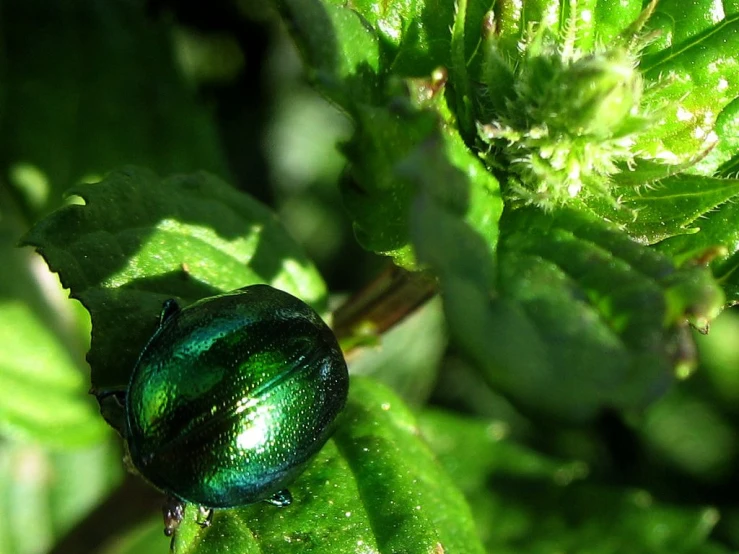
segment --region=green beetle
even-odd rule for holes
[[[197,504],[208,513],[203,525],[209,525],[213,508],[235,507],[266,500],[283,507],[292,501],[286,488],[327,441],[348,395],[348,370],[335,336],[316,312],[301,300],[267,285],[255,285],[201,300],[181,310],[174,301],[165,302],[159,326],[142,352],[132,374],[125,400],[126,423],[125,429],[129,458],[138,473],[174,500],[165,506],[165,534],[171,535],[183,516],[183,502]]]

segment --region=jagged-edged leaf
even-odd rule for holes
[[[317,88],[345,109],[350,110],[354,102],[366,102],[378,96],[381,63],[380,42],[376,33],[356,11],[344,4],[337,5],[319,0],[278,0],[277,5],[285,22],[303,57],[309,76]]]
[[[380,36],[384,54],[383,67],[391,69],[400,75],[409,75],[419,76],[430,72],[438,65],[447,65],[449,57],[448,34],[454,6],[450,4],[440,4],[438,9],[431,13],[426,12],[426,3],[415,0],[395,0],[380,4],[371,1],[363,0],[351,5]]]
[[[296,552],[330,554],[351,552],[420,554],[454,552],[473,554],[483,552],[466,502],[454,483],[445,473],[426,444],[420,438],[416,420],[399,399],[387,389],[367,379],[353,377],[347,407],[339,422],[339,429],[300,478],[290,488],[294,500],[291,505],[282,509],[263,503],[236,509],[218,511],[210,528],[202,530],[196,522],[197,510],[188,506],[186,517],[175,538],[174,549],[175,554],[206,554],[223,552],[227,549],[235,554],[268,552],[276,554]]]
[[[610,178],[615,186],[617,191],[621,189],[628,189],[641,186],[650,185],[678,174],[691,167],[693,160],[684,164],[666,164],[651,160],[637,158],[629,165],[621,165],[618,172],[612,175]],[[620,194],[614,193],[614,197],[618,198]]]
[[[733,178],[739,177],[739,168],[730,170],[732,160],[736,161],[739,150],[739,97],[727,105],[718,115],[714,129],[717,139],[715,146],[707,153],[705,157],[692,167],[690,171],[706,175],[714,175]]]
[[[549,214],[533,209],[512,210],[503,215],[496,262],[486,241],[451,210],[421,194],[414,213],[414,239],[420,260],[430,264],[440,276],[450,331],[497,389],[533,410],[575,419],[591,417],[604,407],[627,409],[641,407],[667,389],[674,371],[692,366],[691,341],[686,325],[688,320],[704,328],[723,306],[723,295],[705,267],[676,268],[670,259],[635,242],[612,227],[585,213],[563,210]]]
[[[614,189],[614,197],[618,198],[619,206],[615,209],[610,203],[597,199],[590,202],[592,208],[600,215],[617,224],[636,240],[646,244],[652,244],[675,235],[698,233],[702,225],[702,218],[719,206],[732,199],[739,193],[739,180],[704,177],[696,175],[682,174],[664,178],[644,187],[620,186]]]
[[[697,223],[700,227],[700,232],[694,234],[674,236],[658,243],[657,248],[661,251],[672,256],[678,260],[702,259],[707,255],[714,273],[726,293],[726,301],[732,304],[739,302],[739,275],[736,270],[739,266],[739,227],[737,223],[739,219],[739,203],[733,200],[723,204],[713,211],[703,216]]]
[[[411,99],[398,98],[396,104],[382,108],[365,106],[359,107],[356,134],[345,149],[351,165],[352,180],[345,183],[343,190],[345,202],[353,218],[358,241],[366,248],[393,257],[396,264],[412,269],[417,268],[410,242],[411,206],[417,190],[419,172],[425,172],[434,184],[432,194],[450,203],[492,244],[496,243],[498,232],[497,220],[502,212],[502,200],[497,180],[468,148],[455,128],[449,124],[452,117],[444,99],[444,81],[429,80],[408,81]]]
[[[270,211],[265,206],[207,173],[160,178],[149,170],[128,168],[111,173],[101,183],[77,186],[70,192],[83,198],[86,205],[70,205],[59,210],[38,223],[24,238],[24,243],[35,246],[72,294],[90,311],[93,323],[92,344],[88,359],[92,368],[93,388],[125,387],[139,353],[154,330],[163,301],[174,296],[185,304],[206,296],[260,282],[268,283],[292,293],[321,310],[326,294],[325,285],[315,269]]]
[[[698,266],[676,268],[670,259],[632,241],[623,234],[595,219],[576,212],[563,211],[550,216],[531,210],[512,211],[501,225],[504,232],[498,254],[498,285],[502,303],[509,305],[534,333],[530,338],[533,352],[545,355],[545,365],[529,371],[541,379],[540,386],[549,381],[549,391],[559,398],[552,403],[552,409],[564,409],[562,398],[569,397],[573,412],[611,405],[622,408],[642,406],[664,390],[674,371],[692,365],[691,340],[685,326],[688,321],[704,329],[723,307],[723,295],[706,268]],[[495,380],[502,369],[489,364],[489,378]],[[535,385],[527,393],[540,397],[546,394]],[[527,385],[516,383],[517,393],[524,395]],[[506,375],[503,380],[513,379],[514,375]]]
[[[408,268],[413,268],[415,264],[409,243],[408,230],[408,216],[413,193],[412,185],[401,179],[397,172],[398,165],[412,150],[435,132],[438,124],[436,116],[430,112],[422,112],[409,109],[393,110],[387,107],[360,105],[355,108],[356,126],[355,135],[345,147],[345,153],[351,165],[351,175],[342,182],[342,193],[345,205],[353,220],[357,240],[366,249],[392,257],[396,264]]]
[[[454,480],[463,490],[469,501],[488,552],[507,554],[534,554],[544,552],[561,552],[607,554],[626,552],[642,554],[702,553],[727,554],[728,550],[708,538],[718,520],[718,511],[713,507],[677,505],[661,502],[647,491],[605,484],[588,477],[588,467],[578,461],[565,462],[547,457],[505,438],[500,422],[472,419],[440,412],[426,412],[420,419],[422,432]]]
[[[712,133],[717,117],[723,108],[739,96],[739,13],[723,17],[722,13],[710,9],[711,2],[703,0],[694,4],[695,8],[711,17],[710,25],[704,25],[705,19],[698,18],[691,22],[696,28],[674,35],[672,26],[685,12],[682,7],[670,11],[668,17],[657,18],[647,24],[662,30],[663,36],[672,38],[670,43],[661,45],[662,49],[644,57],[640,66],[650,86],[659,87],[658,122],[638,138],[636,147],[642,152],[672,163],[684,162],[699,155],[714,143],[717,138]],[[660,2],[657,9],[663,9]]]

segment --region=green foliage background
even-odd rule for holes
[[[593,20],[576,38],[583,49],[615,38],[645,7],[641,1],[386,2],[315,0],[187,2],[0,0],[0,554],[166,552],[157,492],[124,471],[121,440],[100,416],[92,391],[122,387],[166,297],[188,301],[255,282],[268,282],[299,296],[327,315],[394,263],[433,274],[444,296],[403,307],[409,316],[379,335],[362,319],[341,336],[350,356],[352,391],[341,428],[292,489],[296,504],[280,512],[266,504],[219,512],[209,531],[196,526],[193,506],[171,546],[176,552],[587,553],[718,553],[738,551],[739,318],[729,308],[713,321],[721,307],[736,302],[739,76],[739,2],[728,0],[661,1],[648,26],[662,31],[645,50],[641,71],[655,86],[669,73],[661,100],[680,108],[641,136],[641,152],[669,149],[679,163],[669,167],[644,159],[615,176],[612,186],[628,211],[594,200],[552,211],[517,205],[505,197],[505,171],[489,172],[473,152],[483,17],[494,7],[498,47],[513,56],[528,23],[552,14],[558,26],[587,10]],[[707,152],[696,130],[708,123],[720,140]],[[429,77],[442,65],[447,76]]]

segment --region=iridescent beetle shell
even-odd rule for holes
[[[155,486],[179,500],[210,508],[235,507],[276,496],[295,479],[327,440],[348,396],[348,376],[346,364],[333,333],[314,310],[297,298],[266,285],[256,285],[201,300],[179,311],[175,303],[164,307],[161,324],[141,354],[133,372],[126,397],[127,437],[130,460],[141,475]]]

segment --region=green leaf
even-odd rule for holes
[[[711,331],[708,335],[700,337],[697,343],[703,364],[705,375],[715,393],[713,400],[715,406],[732,410],[739,400],[739,373],[735,369],[739,364],[739,341],[734,340],[739,334],[739,313],[735,310],[725,310],[711,327]]]
[[[598,482],[593,478],[587,478],[588,467],[579,462],[562,462],[545,456],[505,438],[505,433],[499,422],[473,419],[433,411],[424,413],[420,420],[422,432],[456,483],[461,486],[471,505],[487,551],[503,554],[535,554],[543,552],[564,552],[598,554],[613,554],[625,552],[644,554],[703,553],[724,553],[728,551],[707,539],[718,519],[718,510],[708,507],[691,507],[661,503],[646,491],[623,488]]]
[[[262,281],[292,293],[321,310],[326,298],[325,286],[316,270],[266,207],[205,172],[160,179],[149,170],[130,168],[113,172],[99,184],[75,186],[70,192],[83,198],[86,205],[70,205],[41,220],[24,238],[24,244],[36,246],[52,270],[59,273],[63,284],[91,313],[93,324],[92,345],[88,358],[92,371],[92,382],[95,389],[124,388],[140,351],[155,329],[163,301],[174,296],[185,305],[200,298]]]
[[[691,167],[692,161],[684,164],[676,165],[669,165],[645,159],[636,158],[631,165],[619,167],[619,171],[611,176],[615,186],[623,189],[622,193],[633,188],[652,185],[670,177],[677,175]]]
[[[402,267],[414,268],[414,261],[409,243],[409,229],[408,216],[414,187],[399,178],[397,171],[398,164],[420,143],[434,132],[438,123],[434,114],[407,109],[401,110],[359,104],[356,108],[356,131],[352,139],[345,147],[346,156],[351,164],[351,177],[342,182],[342,193],[345,205],[353,220],[355,233],[360,244],[368,250],[381,254],[391,256],[396,264]]]
[[[666,239],[658,244],[657,248],[662,252],[669,255],[678,260],[687,260],[704,257],[706,253],[710,253],[711,268],[726,294],[726,301],[731,304],[739,303],[739,274],[736,270],[739,266],[739,258],[736,254],[739,250],[739,229],[736,224],[739,219],[739,205],[735,202],[726,202],[715,210],[707,214],[699,221],[700,232],[689,235],[681,235]]]
[[[431,3],[419,0],[395,0],[379,3],[368,0],[362,0],[352,3],[352,9],[356,10],[379,37],[382,50],[382,62],[383,72],[391,72],[402,77],[413,76],[419,77],[429,74],[438,66],[449,66],[450,59],[449,54],[450,37],[449,28],[453,19],[454,4],[449,2]],[[342,1],[332,0],[334,4],[345,5]]]
[[[646,56],[642,60],[641,68],[648,82],[655,87],[659,87],[657,96],[662,105],[658,107],[659,122],[646,132],[640,135],[636,147],[643,154],[665,160],[669,163],[685,162],[704,152],[717,139],[711,133],[721,110],[739,95],[739,14],[720,19],[714,11],[708,8],[709,2],[699,2],[714,20],[712,25],[699,32],[692,29],[678,34],[673,42],[660,51]],[[674,21],[675,14],[671,12],[669,17],[650,23],[654,25],[662,21]],[[662,32],[672,36],[673,28]],[[685,12],[680,8],[674,11]]]
[[[402,168],[402,173],[415,183],[418,191],[412,208],[411,230],[419,258],[425,264],[435,265],[433,260],[439,257],[448,257],[460,264],[459,272],[464,273],[464,267],[475,268],[469,275],[484,274],[490,270],[483,261],[497,243],[499,231],[499,220],[503,207],[497,180],[480,166],[474,156],[465,149],[457,135],[445,135],[441,137],[435,137],[419,147],[405,162]],[[467,239],[455,244],[457,233],[445,234],[443,214],[425,214],[427,209],[433,211],[439,208],[451,212],[461,225],[468,225],[473,236],[467,245]],[[446,156],[451,158],[452,164],[448,163]]]
[[[107,429],[99,418],[93,402],[87,395],[86,379],[57,338],[51,332],[33,313],[27,305],[19,301],[3,300],[0,304],[0,381],[4,384],[0,390],[0,431],[6,436],[13,436],[57,447],[77,447],[98,442],[105,436]]]
[[[5,65],[2,85],[4,100],[13,109],[3,109],[1,118],[0,157],[4,179],[23,194],[31,215],[49,211],[60,205],[63,191],[82,180],[102,176],[111,168],[130,163],[143,165],[163,173],[208,170],[226,176],[228,172],[219,144],[217,132],[209,113],[182,78],[173,59],[170,26],[148,17],[145,2],[116,0],[100,4],[92,0],[65,3],[31,0],[22,2],[4,2],[2,8],[3,57]],[[28,32],[42,27],[44,32]]]
[[[739,174],[739,127],[739,97],[724,108],[718,116],[714,130],[719,138],[716,146],[707,154],[705,158],[696,164],[693,170],[700,173],[709,174],[716,172],[720,176],[736,178]]]
[[[680,0],[659,0],[653,17],[661,22],[669,22],[669,35],[665,38],[673,44],[678,44],[712,28],[717,23],[724,19],[725,15],[730,15],[729,6],[730,2],[722,1],[719,5],[711,0],[696,0],[686,3]],[[661,29],[665,28],[660,24]]]
[[[128,529],[124,536],[116,536],[105,548],[95,551],[101,554],[166,554],[166,542],[163,538],[162,527],[162,520],[159,514],[145,523],[132,528]]]
[[[563,414],[584,414],[603,407],[636,408],[644,405],[666,388],[673,371],[685,371],[695,360],[683,358],[691,340],[684,327],[689,320],[703,329],[722,307],[723,295],[704,267],[675,268],[669,259],[631,241],[627,237],[599,221],[578,213],[565,211],[547,216],[532,210],[510,212],[501,225],[505,231],[498,254],[500,299],[522,319],[521,325],[534,331],[533,336],[524,336],[514,342],[520,350],[527,341],[541,358],[542,366],[526,368],[531,375],[528,391],[520,376],[512,384],[514,394]],[[493,382],[513,380],[515,366],[508,368],[489,362],[486,373]],[[537,360],[530,357],[524,363]]]
[[[47,551],[106,496],[121,480],[123,469],[120,463],[120,450],[107,441],[94,447],[53,453],[34,445],[22,444],[4,440],[0,445],[0,529],[0,551],[4,554],[27,554]]]
[[[354,2],[348,7],[342,0],[326,0],[324,4],[356,12],[377,38],[380,54],[380,76],[391,74],[401,77],[424,77],[439,67],[454,68],[455,62],[451,53],[452,35],[449,31],[461,7],[449,2],[426,2],[422,0],[393,0],[381,3],[365,0]],[[470,30],[464,32],[464,50],[471,56],[480,40],[480,26],[484,13],[490,9],[490,3],[485,0],[472,0],[465,3],[466,27]],[[315,36],[320,36],[320,32],[314,31]]]
[[[357,101],[367,102],[376,97],[379,91],[378,81],[380,70],[380,46],[375,31],[351,8],[318,0],[278,0],[277,5],[303,57],[309,76],[319,90],[347,110]]]
[[[609,203],[598,199],[591,200],[589,204],[599,215],[617,224],[633,238],[641,243],[652,244],[676,235],[698,233],[702,224],[702,218],[721,205],[735,197],[739,192],[739,180],[703,177],[695,175],[682,174],[666,178],[639,188],[629,185],[614,188],[613,195],[620,201],[617,209]]]
[[[426,180],[430,194],[452,204],[491,244],[495,244],[498,234],[497,220],[503,210],[498,181],[490,174],[477,156],[468,148],[451,122],[453,118],[446,104],[443,92],[444,81],[438,82],[433,79],[408,81],[412,102],[422,110],[409,105],[408,99],[398,97],[393,105],[384,108],[360,107],[355,136],[346,147],[353,181],[345,183],[342,190],[347,208],[353,217],[358,240],[365,248],[393,257],[395,264],[411,269],[418,269],[410,242],[412,205],[419,183]]]
[[[721,310],[723,295],[704,268],[676,269],[668,258],[637,244],[613,228],[586,214],[564,210],[548,214],[532,209],[513,210],[503,215],[496,267],[488,244],[452,211],[422,197],[416,205],[417,231],[414,235],[420,259],[430,264],[440,277],[449,327],[457,342],[478,365],[494,387],[532,410],[563,418],[581,419],[593,417],[602,408],[634,409],[642,407],[666,389],[674,371],[684,372],[692,366],[687,319],[702,327]]]
[[[414,406],[423,404],[427,401],[437,376],[438,367],[446,351],[448,340],[440,298],[435,298],[404,319],[376,340],[376,344],[360,348],[358,352],[352,351],[352,356],[348,361],[353,375],[363,375],[371,377],[389,387],[402,397],[404,401]]]
[[[262,503],[237,509],[217,511],[211,528],[201,529],[195,521],[197,510],[190,506],[175,538],[174,549],[176,554],[204,554],[225,552],[238,541],[240,553],[267,552],[277,554],[297,551],[323,553],[367,552],[417,554],[449,552],[479,553],[483,551],[475,532],[469,510],[462,496],[438,464],[430,450],[420,438],[415,418],[390,391],[366,379],[354,378],[351,383],[349,400],[335,436],[323,449],[301,477],[290,488],[294,498],[293,504],[281,509]]]
[[[615,38],[624,30],[625,26],[636,20],[639,16],[642,10],[642,0],[630,0],[619,2],[614,2],[610,0],[598,0],[595,9],[595,17],[593,21],[596,42],[607,43]]]
[[[717,409],[715,398],[704,399],[689,389],[690,382],[685,382],[680,384],[657,402],[650,406],[638,430],[651,455],[665,464],[677,468],[688,475],[692,475],[702,480],[715,482],[728,477],[733,471],[736,464],[737,449],[735,443],[734,430],[727,419]]]
[[[442,120],[449,123],[452,117],[445,103],[443,89],[444,81],[402,82],[394,80],[386,87],[369,92],[365,90],[346,96],[351,83],[363,80],[340,76],[333,79],[318,79],[318,87],[322,89],[327,81],[336,82],[335,93],[329,88],[327,93],[352,115],[355,125],[355,135],[344,148],[350,166],[350,176],[341,184],[344,202],[353,219],[357,239],[364,248],[391,257],[399,266],[416,269],[408,238],[410,205],[414,192],[413,186],[398,173],[398,169],[407,155],[427,139],[437,133]],[[334,13],[340,13],[348,21],[354,21],[355,10],[363,19],[362,29],[367,32],[367,24],[383,39],[380,43],[383,49],[382,69],[391,67],[395,75],[404,74],[397,64],[411,63],[410,75],[426,75],[440,63],[438,57],[428,56],[425,50],[443,47],[447,58],[449,41],[425,44],[424,33],[447,28],[451,20],[451,11],[437,10],[424,14],[423,18],[414,10],[423,4],[410,2],[378,6],[361,3],[348,8],[310,3],[298,14],[298,3],[282,1],[283,16],[291,23],[293,35],[304,53],[307,66],[317,70],[319,75],[335,73],[333,65],[325,69],[323,61],[356,50],[373,57],[375,51],[355,40],[340,41],[327,47],[319,23],[309,26],[307,13],[330,14],[320,19],[329,21]],[[445,157],[464,171],[471,171],[482,186],[497,189],[497,183],[465,145],[452,125],[443,127],[448,147]],[[476,3],[475,17],[481,18],[483,11],[480,3]],[[407,88],[422,98],[408,98]],[[373,74],[370,80],[376,83],[384,78]],[[338,28],[325,31],[331,36],[339,32]],[[417,63],[420,58],[431,59],[431,63]],[[397,61],[407,54],[410,58],[405,61]]]

